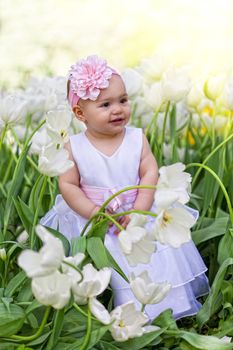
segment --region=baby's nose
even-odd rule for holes
[[[113,107],[112,112],[115,114],[121,113],[122,109],[122,108],[121,104],[114,104]]]

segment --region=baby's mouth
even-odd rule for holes
[[[110,121],[110,123],[116,123],[121,122],[125,119],[121,118],[117,118],[115,119]]]

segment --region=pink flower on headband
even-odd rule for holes
[[[69,73],[70,87],[71,93],[69,97],[69,100],[72,106],[74,105],[74,94],[75,96],[76,104],[80,98],[85,100],[87,99],[96,100],[99,94],[101,89],[107,88],[109,85],[109,80],[114,73],[117,74],[113,69],[107,66],[107,62],[95,55],[87,56],[87,59],[80,60],[75,64],[71,66]]]

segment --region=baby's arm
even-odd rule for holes
[[[98,211],[99,207],[95,205],[92,201],[87,198],[85,194],[80,188],[80,177],[78,169],[76,165],[59,177],[59,189],[64,199],[71,208],[77,213],[83,217],[88,219],[92,216]],[[69,153],[69,159],[75,163],[72,153],[70,142],[68,142],[65,146]]]
[[[157,163],[153,155],[148,142],[147,138],[143,134],[143,147],[142,151],[139,171],[140,181],[139,185],[156,185],[158,178],[158,168]],[[134,210],[150,210],[154,200],[154,196],[155,190],[149,189],[139,189],[138,194],[136,200],[134,204]]]

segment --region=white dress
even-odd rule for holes
[[[151,278],[157,282],[167,281],[172,284],[172,288],[166,298],[157,304],[146,306],[145,310],[151,320],[167,308],[171,308],[176,319],[197,313],[201,306],[196,298],[207,293],[209,289],[208,281],[205,273],[207,269],[197,249],[192,240],[178,248],[174,248],[157,243],[157,250],[152,256],[149,264],[141,264],[131,268],[120,250],[117,237],[110,228],[105,238],[105,245],[113,257],[127,276],[133,270],[136,274],[147,269]],[[142,148],[142,130],[138,128],[126,127],[125,135],[121,145],[111,156],[107,156],[95,148],[83,132],[70,137],[72,153],[80,173],[80,186],[89,198],[99,206],[115,192],[128,186],[139,184],[139,167]],[[41,224],[58,230],[70,240],[81,232],[87,220],[74,212],[66,203],[60,194],[58,195],[54,206],[41,220]],[[113,291],[115,307],[130,300],[134,300],[136,304],[140,306],[131,291],[128,284],[117,272],[113,270],[111,284]],[[117,211],[130,210],[136,198],[136,191],[131,191],[117,198],[109,204]],[[196,211],[191,209],[193,216],[198,216]]]

